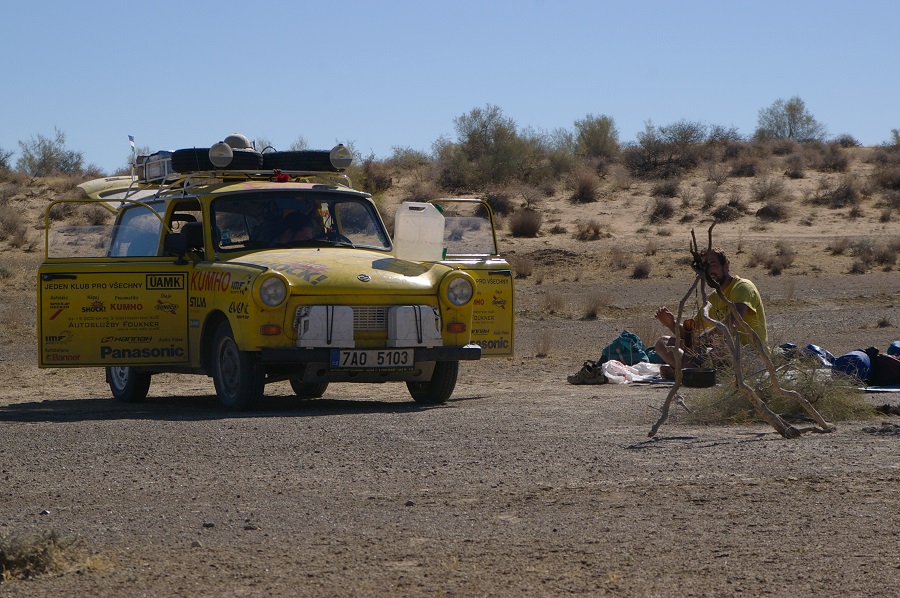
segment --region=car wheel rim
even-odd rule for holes
[[[234,395],[239,384],[240,376],[240,370],[238,360],[238,351],[234,342],[227,338],[221,345],[219,353],[219,358],[221,378],[226,390],[227,394]]]
[[[128,367],[110,367],[110,378],[113,385],[120,390],[125,388],[128,382]]]

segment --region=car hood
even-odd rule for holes
[[[432,294],[440,281],[453,267],[444,264],[401,260],[383,252],[344,248],[315,249],[297,248],[254,253],[235,261],[261,266],[280,273],[289,281],[294,294],[320,293],[337,294],[379,294],[390,293],[413,294]]]

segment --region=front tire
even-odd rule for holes
[[[221,323],[215,333],[212,351],[212,372],[217,395],[222,406],[227,409],[238,411],[246,410],[259,402],[264,394],[265,372],[261,365],[254,360],[249,352],[240,350],[234,339],[231,327],[227,321]]]
[[[137,372],[132,366],[113,366],[106,368],[106,380],[110,387],[113,397],[117,400],[126,403],[136,403],[146,400],[151,382],[151,373]]]
[[[407,383],[408,391],[416,403],[432,405],[445,403],[452,394],[457,380],[459,365],[458,361],[442,361],[436,363],[431,380],[424,382],[411,381]]]
[[[299,399],[312,399],[321,398],[327,389],[329,384],[328,382],[316,383],[303,383],[297,378],[290,378],[290,384],[294,392]]]

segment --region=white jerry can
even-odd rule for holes
[[[444,216],[433,204],[421,202],[403,202],[398,208],[395,219],[394,248],[394,255],[399,259],[414,261],[441,261],[444,256]]]

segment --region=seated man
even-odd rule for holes
[[[676,336],[664,336],[657,341],[655,347],[658,354],[670,367],[675,368],[675,351],[677,335],[683,335],[687,352],[682,351],[682,367],[699,367],[709,352],[718,349],[727,350],[723,343],[717,343],[717,336],[721,333],[714,327],[703,323],[701,310],[693,320],[686,320],[683,325],[684,331],[678,329],[674,314],[666,307],[660,307],[656,313],[656,318]],[[749,280],[735,276],[730,273],[730,263],[725,254],[720,248],[702,254],[702,259],[708,266],[709,275],[720,287],[726,298],[735,304],[737,311],[750,328],[756,332],[765,347],[767,341],[767,331],[764,307],[759,293],[755,285]],[[729,325],[733,324],[730,308],[715,291],[711,290],[708,295],[710,305],[709,316],[713,319]],[[751,344],[752,340],[747,333],[739,332],[740,344]],[[701,333],[692,339],[692,331]]]
[[[322,231],[321,222],[317,222],[318,218],[315,213],[309,214],[298,212],[292,212],[283,219],[273,239],[274,243],[285,244],[297,241],[304,241],[309,240],[321,235]]]

